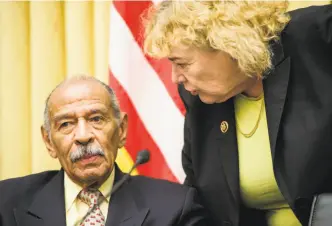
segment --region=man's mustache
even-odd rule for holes
[[[70,158],[73,163],[78,161],[82,159],[83,157],[88,156],[93,156],[98,155],[103,156],[105,155],[103,149],[99,147],[93,147],[90,145],[81,145],[79,146],[78,146],[77,150],[74,151],[70,153]]]

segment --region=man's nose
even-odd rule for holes
[[[77,125],[75,137],[75,142],[78,144],[82,145],[86,145],[93,141],[94,136],[91,130],[91,128],[89,124],[84,120],[79,120]]]

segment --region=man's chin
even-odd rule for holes
[[[99,182],[105,179],[107,172],[106,170],[101,170],[100,168],[96,167],[88,167],[76,173],[75,177],[79,179],[83,184],[92,184],[96,182],[100,183]]]

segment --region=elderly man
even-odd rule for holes
[[[125,145],[127,130],[127,116],[120,111],[116,98],[112,90],[106,85],[98,80],[88,76],[81,76],[72,78],[63,82],[54,89],[47,99],[45,109],[45,121],[41,129],[42,136],[50,156],[58,159],[62,167],[61,171],[50,171],[0,182],[0,226],[38,226],[45,225],[49,226],[70,225],[115,225],[127,226],[138,225],[206,225],[205,211],[197,201],[196,192],[193,188],[160,180],[147,178],[142,176],[131,177],[121,188],[110,197],[110,192],[115,184],[122,180],[124,175],[115,164],[118,149]]]

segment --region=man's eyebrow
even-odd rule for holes
[[[74,115],[71,113],[61,113],[63,114],[59,114],[52,117],[54,118],[51,118],[55,121],[59,121],[63,119],[72,117]]]
[[[63,119],[72,117],[76,114],[72,113],[61,113],[59,114],[54,116],[51,118],[55,121],[59,121]],[[106,114],[108,113],[108,109],[106,108],[97,108],[99,109],[92,108],[94,109],[89,109],[87,112],[88,115],[97,113]]]
[[[100,108],[96,109],[92,109],[88,110],[88,113],[91,114],[99,113],[106,114],[108,113],[108,109],[106,108]]]

